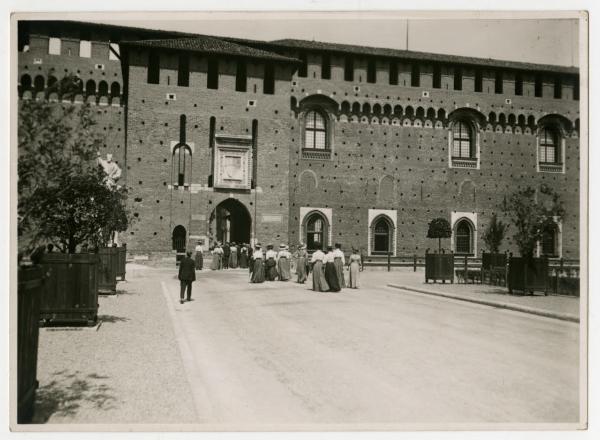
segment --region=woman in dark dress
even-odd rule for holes
[[[267,247],[267,251],[265,254],[265,277],[266,281],[274,281],[278,278],[277,265],[277,253],[273,249],[273,244],[268,244]]]
[[[253,253],[252,274],[250,282],[253,283],[263,283],[265,280],[265,272],[263,260],[263,254],[260,245],[257,245]]]
[[[329,292],[338,292],[341,290],[339,282],[338,273],[336,269],[335,262],[335,256],[333,252],[333,247],[328,246],[328,251],[323,260],[325,264],[325,278],[329,287]]]

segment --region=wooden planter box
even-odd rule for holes
[[[42,267],[38,266],[18,269],[18,299],[17,344],[18,350],[17,359],[17,388],[18,396],[17,419],[18,423],[29,423],[33,415],[36,390],[38,386],[37,375],[37,364],[39,333],[40,302],[44,283],[44,272]]]
[[[425,258],[425,282],[427,283],[431,280],[435,281],[441,280],[444,284],[447,279],[452,283],[454,282],[454,253],[444,254],[434,254],[426,253]]]
[[[126,245],[124,244],[123,243],[122,247],[117,248],[118,250],[118,258],[117,271],[116,276],[119,277],[121,281],[125,281],[126,271]]]
[[[98,268],[98,293],[103,294],[116,294],[117,274],[119,271],[119,248],[113,247],[106,247],[104,248],[100,248],[98,252],[99,261]]]
[[[98,254],[75,254],[51,253],[44,255],[42,264],[48,277],[44,285],[41,304],[40,319],[46,324],[70,324],[81,323],[92,325],[96,324],[98,305]]]
[[[510,257],[508,263],[507,284],[510,295],[515,291],[529,292],[542,291],[546,295],[549,287],[548,258],[536,258]]]

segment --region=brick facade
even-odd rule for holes
[[[307,218],[314,212],[321,212],[331,241],[373,251],[376,220],[390,215],[390,249],[398,255],[420,254],[437,244],[425,238],[429,221],[438,216],[457,222],[466,218],[472,230],[472,251],[479,252],[485,248],[481,236],[494,212],[507,222],[498,208],[506,195],[519,188],[546,185],[560,192],[566,209],[556,252],[567,259],[579,257],[579,110],[577,72],[532,65],[490,66],[490,62],[440,62],[439,55],[418,59],[419,87],[413,86],[415,60],[385,57],[368,57],[340,47],[338,51],[300,48],[292,44],[249,42],[244,44],[297,59],[306,58],[306,76],[299,77],[298,63],[273,62],[251,57],[246,59],[247,91],[235,91],[238,56],[218,53],[219,75],[218,90],[207,88],[208,55],[194,51],[156,49],[160,60],[159,84],[148,84],[149,47],[128,46],[122,63],[108,59],[111,28],[94,28],[91,59],[78,57],[79,44],[75,35],[62,35],[61,55],[48,55],[48,36],[43,27],[30,26],[27,52],[19,52],[19,79],[28,74],[32,87],[19,93],[22,99],[35,98],[34,85],[36,75],[60,77],[64,72],[78,73],[84,82],[106,83],[109,92],[105,96],[85,90],[80,100],[91,102],[98,110],[98,129],[106,134],[105,152],[111,152],[123,169],[135,220],[122,239],[133,253],[156,254],[172,251],[172,233],[177,224],[185,227],[189,247],[197,237],[212,242],[215,238],[215,207],[230,198],[245,208],[251,220],[251,240],[269,243],[306,241]],[[210,133],[210,118],[214,118],[215,136],[250,138],[256,126],[256,178],[251,189],[214,189],[213,151]],[[306,115],[315,110],[324,116],[327,126],[327,151],[304,151]],[[544,167],[539,158],[539,132],[547,123],[559,128],[562,160]],[[172,147],[179,142],[181,114],[186,118],[186,142],[193,150],[184,186],[177,183]],[[460,120],[472,123],[473,157],[462,161],[452,157],[453,125]],[[189,86],[178,86],[178,57],[185,52],[189,58]],[[265,64],[274,66],[274,94],[263,93]],[[354,81],[344,81],[345,58],[353,58]],[[322,57],[326,52],[330,61],[330,79],[322,79]],[[122,40],[145,37],[139,30],[123,31]],[[516,252],[510,228],[503,249]],[[502,93],[496,93],[496,73],[501,71]],[[118,83],[121,97],[110,94],[112,82]],[[560,78],[560,98],[554,98],[556,79]],[[374,78],[367,78],[370,64],[375,66]],[[536,97],[536,80],[544,97]],[[390,80],[389,73],[397,73],[397,81]],[[481,91],[476,91],[479,75]]]

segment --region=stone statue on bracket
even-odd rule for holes
[[[112,159],[112,154],[108,153],[105,160],[100,155],[100,153],[98,153],[97,161],[98,165],[102,167],[106,175],[106,179],[107,186],[112,187],[117,186],[117,182],[121,176],[122,171],[120,167]]]

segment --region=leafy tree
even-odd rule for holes
[[[439,246],[439,251],[441,254],[441,238],[450,238],[452,233],[450,224],[446,219],[442,218],[437,218],[432,220],[429,224],[427,235],[427,238],[437,238]]]
[[[489,250],[493,253],[498,253],[500,245],[505,237],[508,227],[509,226],[498,219],[496,213],[494,213],[491,218],[491,220],[482,237]]]
[[[126,190],[121,188],[108,188],[104,182],[105,176],[95,161],[103,138],[94,130],[95,123],[90,106],[63,105],[31,100],[22,102],[19,111],[18,142],[18,233],[20,250],[28,250],[43,242],[52,241],[64,252],[74,252],[77,245],[86,241],[95,246],[106,245],[113,231],[124,231],[127,227],[129,217],[125,207]]]
[[[542,185],[539,190],[529,187],[515,192],[505,199],[502,205],[503,211],[512,218],[512,222],[516,228],[516,232],[513,237],[519,249],[520,253],[523,257],[533,257],[537,243],[541,240],[544,232],[555,225],[555,220],[560,220],[564,214],[564,208],[558,194],[546,185]]]

